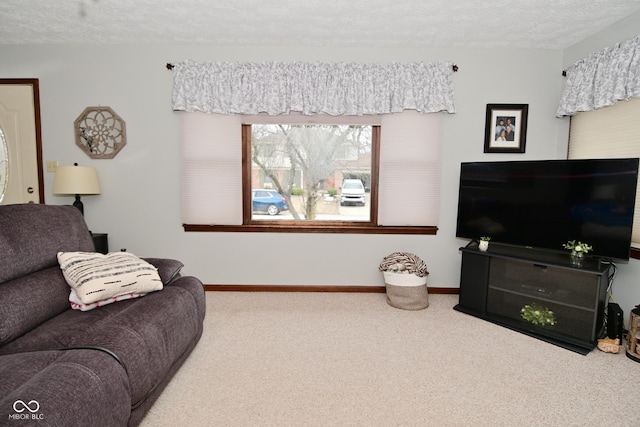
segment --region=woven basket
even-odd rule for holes
[[[422,277],[412,274],[406,274],[382,271],[386,288],[386,297],[388,304],[396,308],[408,310],[420,310],[429,307],[428,292],[426,284],[426,276]]]

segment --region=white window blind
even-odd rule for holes
[[[408,110],[401,113],[376,116],[329,116],[323,115],[286,117],[289,123],[301,122],[337,124],[376,124],[380,123],[382,132],[380,154],[378,216],[378,224],[389,226],[436,226],[438,222],[440,191],[440,158],[442,135],[442,115],[437,113],[423,114]],[[256,123],[274,122],[274,117],[263,115],[250,116],[195,113],[180,113],[182,121],[181,198],[183,224],[242,225],[242,155],[241,122]]]
[[[578,113],[571,118],[568,158],[573,159],[606,158],[633,158],[640,157],[640,98],[634,98],[628,101],[622,101],[612,106],[592,111]],[[632,247],[640,249],[640,185],[637,190],[632,239]]]
[[[184,224],[228,225],[242,225],[242,160],[241,121],[240,116],[198,113],[180,113],[181,117],[181,198],[182,220]]]
[[[438,224],[440,192],[440,186],[442,126],[442,114],[421,114],[414,111],[406,111],[399,114],[382,115],[379,179],[379,201],[378,224],[389,226],[433,226]]]

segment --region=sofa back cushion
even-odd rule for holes
[[[61,251],[65,252],[76,251],[95,251],[92,237],[79,210],[72,206],[28,204],[0,206],[0,288],[3,283],[28,274],[54,266],[58,266],[57,253]]]
[[[72,206],[23,204],[0,206],[0,346],[25,333],[41,323],[70,308],[68,300],[69,289],[60,270],[56,254],[61,251],[95,251],[92,237],[79,210]]]
[[[69,296],[69,288],[58,266],[55,266],[0,284],[0,346],[4,345],[64,311],[70,309]]]

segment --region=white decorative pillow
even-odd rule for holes
[[[59,252],[57,256],[60,267],[69,286],[74,289],[77,296],[83,304],[89,304],[128,294],[141,294],[161,290],[163,285],[156,268],[147,262],[130,253],[124,252],[114,252],[106,254],[91,252]]]

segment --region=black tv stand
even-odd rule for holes
[[[459,303],[453,309],[466,313],[582,354],[587,354],[594,348],[603,331],[605,307],[610,265],[603,263],[596,259],[587,258],[581,267],[571,265],[568,254],[491,243],[487,252],[481,252],[475,243],[459,249],[462,253],[462,262]],[[554,325],[536,325],[522,318],[522,308],[533,303],[552,313]]]

